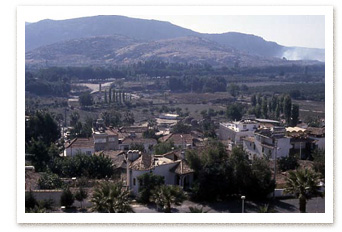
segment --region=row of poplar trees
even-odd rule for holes
[[[117,92],[115,89],[110,88],[108,92],[105,89],[104,95],[104,99],[105,103],[116,103],[120,104],[125,102],[127,101],[131,101],[131,94],[127,94],[126,92],[118,90]]]
[[[273,95],[272,97],[262,96],[259,94],[251,96],[251,103],[253,107],[253,110],[257,117],[272,118],[278,120],[282,115],[285,120],[287,125],[292,126],[297,126],[299,119],[299,106],[296,104],[292,104],[291,96],[287,95],[279,95],[281,96]]]

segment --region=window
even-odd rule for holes
[[[256,147],[255,144],[253,144],[253,148],[255,151]]]
[[[133,178],[133,186],[137,185],[136,184],[136,178]]]
[[[88,155],[91,155],[91,151],[86,151],[87,156]]]

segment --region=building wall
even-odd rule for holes
[[[60,199],[63,192],[62,190],[32,190],[33,195],[37,201],[48,200],[53,200],[54,206],[60,206]],[[28,192],[30,191],[25,191]]]
[[[321,138],[312,137],[308,137],[318,141],[317,143],[316,141],[317,148],[321,149],[325,149],[325,137]]]
[[[130,188],[134,195],[138,195],[139,185],[138,177],[143,174],[151,172],[156,175],[163,176],[166,185],[175,185],[176,183],[176,174],[172,172],[170,172],[170,169],[177,165],[177,163],[172,163],[170,164],[165,164],[158,166],[157,165],[154,169],[141,171],[139,170],[131,170],[130,175]],[[134,184],[135,181],[135,186]]]
[[[103,134],[97,135],[99,134],[95,134],[93,135],[94,141],[94,147],[95,151],[108,150],[116,150],[119,148],[118,143],[118,136],[112,135]]]
[[[64,156],[74,156],[79,153],[82,153],[87,155],[91,155],[95,152],[94,148],[72,148],[70,147],[64,150]]]
[[[249,154],[249,158],[253,160],[253,156],[256,156],[260,158],[264,156],[264,155],[269,157],[270,159],[274,159],[275,155],[275,151],[274,147],[273,149],[268,147],[262,146],[262,143],[269,142],[270,142],[268,138],[261,137],[261,141],[256,138],[254,143],[244,140],[243,143],[243,149]],[[277,152],[277,158],[284,157],[289,155],[289,152],[292,147],[290,143],[290,138],[286,137],[282,138],[279,138],[277,144],[278,149]],[[271,145],[273,144],[271,143],[267,143]]]

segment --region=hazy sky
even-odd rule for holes
[[[136,18],[151,19],[164,21],[168,21],[176,25],[199,32],[206,33],[211,33],[238,32],[257,35],[262,37],[266,40],[273,41],[285,46],[293,46],[317,48],[325,48],[325,23],[324,16],[316,15],[279,15],[275,16],[271,15],[253,15],[249,16],[239,15],[163,15],[123,14],[123,15]],[[56,20],[73,18],[97,15],[91,12],[65,12],[62,14],[55,14],[52,12],[47,13],[43,11],[39,13],[35,13],[25,17],[25,22],[36,22],[47,18]]]

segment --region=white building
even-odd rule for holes
[[[129,168],[127,171],[127,181],[131,191],[136,195],[138,194],[140,184],[138,180],[138,177],[146,173],[152,173],[156,175],[163,176],[165,185],[178,185],[187,190],[191,185],[193,181],[193,170],[189,166],[182,155],[179,151],[173,151],[162,155],[156,155],[140,154],[129,152],[127,153],[129,161]]]
[[[250,159],[253,159],[255,157],[267,157],[271,159],[283,157],[288,156],[291,148],[292,148],[290,141],[291,138],[285,136],[285,128],[279,127],[274,127],[270,129],[265,129],[265,128],[257,130],[254,132],[253,136],[247,137],[243,139],[243,148],[248,154]]]
[[[94,142],[93,138],[76,138],[65,144],[65,149],[63,155],[64,156],[74,156],[79,153],[85,154],[88,155],[92,155],[94,152]]]
[[[234,144],[240,144],[242,143],[242,139],[246,137],[253,136],[254,130],[258,129],[259,125],[256,121],[248,119],[244,119],[244,120],[226,123],[220,123],[219,126],[219,132],[218,130],[219,135],[219,139],[224,140],[228,140],[232,142]]]

